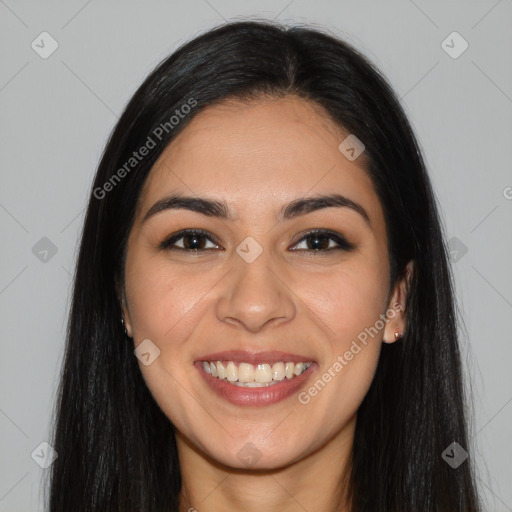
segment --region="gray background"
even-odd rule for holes
[[[2,239],[0,270],[1,354],[0,361],[0,512],[42,510],[41,478],[44,472],[30,455],[48,437],[51,412],[62,356],[71,277],[89,187],[105,141],[127,101],[153,66],[183,42],[226,19],[260,16],[287,22],[315,23],[336,33],[364,51],[388,77],[400,97],[423,148],[453,253],[453,265],[461,318],[463,358],[467,372],[471,376],[475,419],[472,434],[481,487],[488,511],[512,511],[512,379],[510,369],[512,358],[512,271],[510,265],[512,245],[512,135],[512,1],[337,1],[266,0],[239,2],[224,0],[192,0],[188,2],[80,1],[54,2],[0,0],[0,161],[1,165],[0,220]],[[41,58],[30,45],[44,30],[50,33],[60,46],[48,59]],[[457,59],[447,55],[441,43],[456,30],[470,45]],[[55,254],[41,252],[49,241],[38,242],[46,236],[58,250]],[[457,51],[461,41],[450,43]]]

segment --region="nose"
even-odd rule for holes
[[[258,332],[268,325],[289,322],[295,317],[297,308],[293,298],[294,294],[286,284],[286,277],[270,267],[271,261],[264,253],[250,264],[240,259],[236,263],[228,278],[227,285],[217,302],[216,309],[217,318],[221,321],[240,326],[253,333]]]

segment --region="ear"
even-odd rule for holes
[[[410,283],[414,270],[414,262],[411,260],[407,263],[404,277],[396,284],[388,304],[387,313],[388,320],[384,329],[383,342],[388,343],[393,343],[402,338],[407,326],[405,320],[405,307],[407,295],[410,287]],[[395,333],[399,333],[397,337]]]
[[[125,284],[121,282],[120,276],[116,276],[115,281],[116,290],[118,299],[121,307],[121,311],[122,317],[127,334],[131,338],[133,338],[133,331],[132,326],[131,319],[127,305],[125,289]]]

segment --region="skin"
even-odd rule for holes
[[[218,511],[331,511],[348,510],[342,480],[352,446],[357,411],[374,377],[382,342],[395,342],[394,331],[405,332],[404,307],[408,281],[402,280],[391,290],[385,222],[379,199],[364,168],[364,154],[350,162],[337,147],[347,135],[318,106],[293,96],[277,99],[262,99],[245,104],[231,99],[201,111],[165,150],[150,172],[138,202],[136,219],[128,240],[123,310],[126,327],[136,346],[148,337],[160,350],[160,355],[149,367],[138,362],[144,379],[160,407],[176,427],[183,487],[179,510]],[[209,352],[232,349],[277,350],[306,355],[320,365],[301,392],[313,384],[344,354],[360,333],[376,323],[394,304],[396,313],[343,369],[306,405],[299,402],[296,394],[278,403],[259,407],[239,407],[219,398],[200,378],[192,363]],[[142,222],[143,216],[157,200],[174,193],[226,201],[236,220],[225,220],[185,210],[165,210]],[[294,199],[336,191],[364,206],[371,224],[350,208],[329,207],[278,223],[277,211]],[[175,232],[193,228],[206,230],[218,239],[201,239],[202,254],[158,249],[159,244]],[[302,238],[314,227],[334,230],[356,246],[353,251],[335,250],[321,254]],[[248,235],[254,238],[264,250],[256,260],[247,264],[235,250]],[[250,467],[236,455],[248,442],[256,446],[260,459]],[[324,246],[335,247],[337,242],[326,237]],[[183,248],[183,238],[175,242]],[[310,251],[292,251],[293,247]]]

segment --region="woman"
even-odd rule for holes
[[[94,180],[78,257],[53,444],[58,456],[52,467],[49,502],[51,512],[75,510],[170,511],[256,510],[365,511],[479,511],[480,507],[473,475],[450,273],[436,202],[417,141],[393,91],[377,69],[352,47],[330,35],[305,27],[284,28],[272,22],[233,22],[209,31],[178,49],[149,75],[127,106],[108,143]]]

